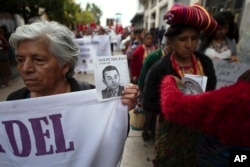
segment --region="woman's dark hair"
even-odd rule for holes
[[[228,32],[227,32],[226,36],[230,38],[231,40],[235,40],[236,44],[238,42],[239,38],[239,34],[237,25],[234,22],[234,15],[229,11],[223,11],[218,13],[213,16],[216,21],[219,27],[220,26],[224,26],[228,24],[229,26]],[[214,37],[215,33],[215,32],[211,35],[207,36],[205,35],[204,39],[200,47],[199,51],[204,52],[205,50],[212,41]]]
[[[135,35],[141,34],[144,30],[143,28],[137,28],[139,29],[135,29],[134,32]]]
[[[165,35],[167,38],[171,38],[176,36],[180,34],[184,31],[190,29],[194,29],[194,30],[198,32],[196,33],[200,33],[200,31],[194,27],[190,25],[184,24],[174,24],[170,26],[165,34]]]
[[[230,24],[232,18],[230,17],[228,12],[222,11],[224,12],[221,12],[217,13],[213,16],[216,21],[217,22],[219,26],[223,26],[229,24]]]
[[[225,11],[223,12],[225,16],[226,14],[227,19],[229,22],[228,21],[229,27],[229,29],[227,35],[231,40],[235,40],[236,43],[238,43],[239,39],[239,29],[238,24],[234,22],[235,18],[235,16],[232,12],[228,11]]]
[[[144,35],[144,39],[148,36],[152,36],[154,35],[150,32],[146,32]]]

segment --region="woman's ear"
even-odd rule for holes
[[[64,77],[65,76],[69,70],[70,68],[70,63],[66,62],[62,64],[64,65],[62,67],[63,73]]]

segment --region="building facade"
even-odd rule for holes
[[[131,21],[135,28],[142,27],[149,31],[151,27],[159,28],[163,26],[166,29],[168,26],[163,19],[163,16],[167,10],[171,8],[175,3],[190,5],[197,3],[199,3],[206,8],[211,15],[212,15],[220,11],[231,11],[235,16],[235,22],[238,23],[240,32],[240,41],[238,44],[239,55],[240,54],[244,55],[245,57],[249,57],[249,63],[250,61],[250,49],[249,45],[250,41],[250,0],[219,0],[221,1],[215,0],[139,0],[140,12],[136,13],[134,17]]]

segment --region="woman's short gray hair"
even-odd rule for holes
[[[74,68],[80,51],[76,44],[74,43],[73,38],[73,33],[65,26],[54,21],[43,21],[39,22],[36,22],[29,25],[24,25],[17,28],[15,32],[11,35],[9,41],[11,46],[17,49],[19,43],[23,41],[24,40],[33,40],[40,39],[45,37],[46,40],[48,40],[48,50],[52,53],[58,58],[59,62],[64,63],[66,62],[70,64],[70,69],[66,75],[66,77],[72,77],[74,73]]]

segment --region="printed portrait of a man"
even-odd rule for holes
[[[102,72],[103,82],[106,86],[107,87],[103,90],[102,91],[102,98],[104,99],[114,97],[121,96],[123,89],[124,91],[124,86],[121,86],[120,83],[120,75],[118,69],[114,66],[109,65],[104,68]]]

